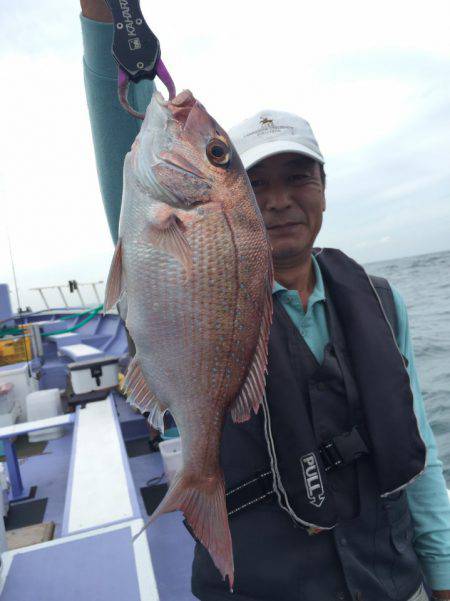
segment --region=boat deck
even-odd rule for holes
[[[165,601],[189,601],[195,599],[190,591],[190,575],[194,544],[192,539],[182,524],[182,515],[178,512],[161,516],[141,535],[147,537],[160,600]],[[69,474],[73,444],[73,428],[66,427],[64,436],[58,439],[48,441],[43,453],[19,460],[22,478],[25,486],[37,486],[36,499],[48,498],[43,522],[55,522],[55,539],[65,535],[63,525],[67,491],[69,487]],[[146,448],[145,443],[139,446],[144,454],[128,457],[130,469],[142,519],[146,522],[148,518],[140,489],[145,487],[149,481],[165,480],[160,453],[145,452]],[[116,399],[122,419],[129,417],[128,408],[123,401]],[[135,416],[137,422],[143,419]]]

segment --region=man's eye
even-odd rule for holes
[[[307,173],[296,173],[289,176],[288,179],[289,182],[296,183],[303,181],[308,178],[309,178],[311,174]]]
[[[253,177],[250,181],[253,189],[262,187],[264,184],[265,183],[263,179],[259,178],[260,179],[254,178]]]

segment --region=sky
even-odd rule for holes
[[[448,33],[450,6],[447,0],[362,2],[329,0],[264,2],[260,0],[213,2],[208,0],[160,2],[141,0],[142,11],[161,42],[162,54],[179,90],[189,88],[225,129],[258,111],[271,108],[295,112],[310,121],[326,161],[327,183],[327,210],[318,245],[338,247],[362,263],[450,249],[450,37]],[[99,191],[83,82],[79,5],[76,0],[22,0],[8,5],[8,16],[0,21],[0,64],[3,85],[0,100],[0,282],[7,282],[14,291],[8,237],[13,255],[21,305],[39,309],[44,307],[33,287],[62,284],[71,279],[86,282],[106,280],[113,249]],[[50,304],[61,305],[56,294],[49,295]],[[96,302],[90,291],[85,292],[87,302]],[[15,292],[11,303],[17,307]]]

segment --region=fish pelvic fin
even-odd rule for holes
[[[265,393],[268,355],[268,343],[273,310],[272,287],[271,271],[269,275],[264,300],[264,306],[260,332],[252,364],[251,364],[245,381],[236,400],[230,409],[232,418],[235,423],[240,423],[250,419],[252,410],[257,414],[262,399]]]
[[[123,385],[123,389],[127,397],[128,402],[132,405],[138,408],[141,413],[149,412],[148,422],[154,427],[158,429],[160,432],[164,432],[164,414],[167,408],[158,400],[156,396],[151,390],[143,374],[138,357],[134,356],[128,367]]]
[[[166,206],[159,209],[158,215],[158,219],[150,222],[147,228],[147,238],[149,243],[155,248],[169,254],[179,261],[184,267],[187,273],[191,272],[193,260],[192,255],[192,250],[185,235],[185,226],[171,207]]]
[[[150,518],[150,523],[162,514],[178,510],[182,511],[195,536],[209,552],[214,563],[224,579],[228,577],[229,586],[232,590],[234,579],[234,570],[232,545],[225,499],[225,489],[223,475],[220,470],[216,477],[196,476],[191,474],[182,469],[175,476],[166,495]]]
[[[116,246],[107,280],[104,304],[104,310],[108,311],[112,309],[118,301],[123,291],[122,262],[122,242],[120,238],[119,239]]]

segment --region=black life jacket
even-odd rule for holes
[[[348,587],[352,585],[365,593],[364,600],[405,599],[416,590],[422,579],[419,564],[411,543],[412,528],[403,488],[424,470],[426,450],[417,427],[408,375],[392,329],[379,296],[386,284],[375,282],[379,292],[361,267],[338,250],[326,249],[315,254],[324,280],[330,342],[325,349],[323,363],[319,364],[275,294],[274,315],[269,344],[269,360],[265,402],[261,411],[247,422],[235,425],[228,416],[224,429],[221,448],[221,462],[225,475],[236,570],[236,591],[242,593],[242,599],[298,599],[308,601],[332,598],[350,599]],[[201,600],[219,600],[223,588],[207,553],[197,544],[193,570],[193,591]],[[400,552],[392,546],[394,526]],[[308,536],[312,526],[322,530],[320,534]],[[343,597],[330,597],[332,591],[342,592]],[[255,558],[267,566],[254,566]]]
[[[239,473],[227,481],[228,490],[238,486],[259,467],[273,475],[273,488],[280,504],[300,525],[331,529],[339,520],[335,500],[329,490],[327,473],[334,455],[338,460],[340,448],[350,447],[349,453],[370,454],[380,495],[385,496],[402,489],[422,472],[425,466],[426,450],[419,432],[413,406],[413,397],[404,360],[398,348],[392,326],[387,319],[379,294],[362,267],[338,250],[327,249],[315,254],[323,277],[326,294],[326,310],[332,343],[325,348],[324,363],[327,367],[327,375],[318,382],[315,375],[321,368],[275,295],[273,323],[269,343],[268,377],[262,415],[236,427],[236,437],[245,439],[248,434],[262,444],[262,457],[243,451],[244,456],[253,457],[248,465],[241,458]],[[228,454],[234,455],[235,445],[223,445],[222,460],[226,466]],[[228,419],[224,436],[233,426]]]

